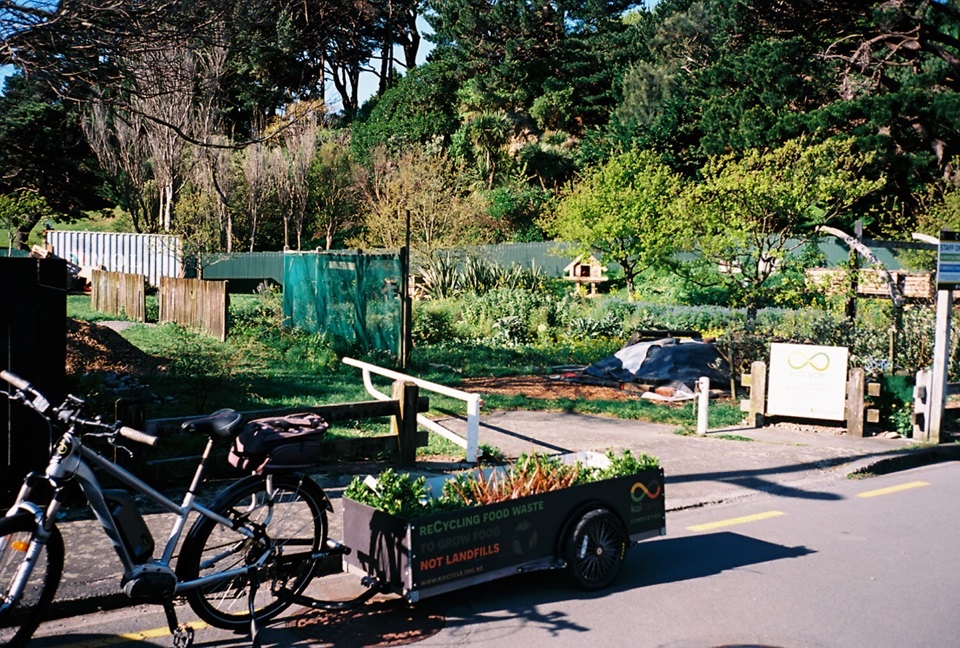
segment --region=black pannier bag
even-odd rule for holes
[[[242,470],[260,473],[271,471],[302,469],[316,465],[320,462],[322,439],[328,427],[327,422],[316,413],[300,413],[284,416],[250,420],[236,438],[228,456],[228,462],[233,466]]]

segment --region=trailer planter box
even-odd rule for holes
[[[469,507],[407,520],[349,499],[343,498],[344,544],[353,550],[346,558],[347,563],[374,577],[411,601],[514,574],[545,569],[568,568],[577,583],[588,590],[607,587],[619,574],[628,548],[639,541],[665,533],[664,479],[662,468],[652,468],[637,473],[482,506]],[[603,457],[594,453],[578,453],[576,459]]]

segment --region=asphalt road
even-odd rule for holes
[[[519,576],[463,590],[410,607],[394,597],[379,598],[349,615],[295,609],[263,632],[264,646],[361,646],[414,644],[433,647],[470,645],[577,646],[662,646],[670,648],[736,646],[818,647],[823,646],[950,646],[960,634],[960,617],[955,612],[960,580],[960,519],[956,514],[960,491],[960,463],[953,462],[862,480],[837,481],[811,498],[761,494],[726,504],[676,511],[668,515],[668,536],[641,544],[630,553],[622,577],[612,589],[590,595],[576,590],[562,572]],[[42,647],[171,646],[159,607],[137,607],[45,623],[33,645]],[[199,629],[194,646],[249,646],[248,638],[214,629]],[[355,574],[324,578],[327,595],[345,595],[357,586]],[[191,613],[184,608],[183,620],[191,620]]]

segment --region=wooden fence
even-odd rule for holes
[[[146,289],[146,281],[144,275],[99,270],[95,269],[91,271],[91,307],[94,311],[118,315],[124,315],[131,320],[146,322],[146,307],[145,303]]]
[[[426,446],[429,440],[427,431],[418,429],[418,413],[429,411],[429,399],[419,395],[419,387],[414,383],[396,380],[393,391],[396,397],[390,399],[240,412],[246,420],[305,412],[317,413],[333,426],[338,422],[391,417],[391,430],[389,434],[359,437],[349,437],[330,434],[323,439],[325,461],[335,462],[341,459],[355,459],[382,460],[386,454],[395,453],[399,467],[411,467],[416,465],[417,448]],[[192,475],[199,457],[191,455],[147,461],[138,465],[138,474],[144,475],[153,483],[171,483],[188,479]],[[148,433],[165,439],[167,443],[175,442],[174,436],[182,433],[182,424],[196,417],[146,419],[144,411],[145,403],[139,400],[133,409],[126,412],[130,418],[117,417],[128,425],[138,424]],[[215,462],[211,467],[211,476],[235,477],[237,472],[224,461]],[[143,454],[138,454],[136,461],[143,461]]]
[[[912,273],[900,271],[892,271],[888,274],[906,299],[932,299],[935,295],[934,279],[932,273]],[[809,286],[831,295],[839,295],[849,289],[851,278],[850,272],[844,269],[826,268],[812,268],[805,271]],[[875,270],[857,270],[856,283],[857,296],[870,297],[890,297],[889,285],[881,281]]]
[[[206,281],[195,279],[188,279],[161,277],[159,296],[159,322],[173,322],[185,327],[198,328],[222,341],[226,339],[227,327],[228,298],[226,281]]]
[[[880,384],[875,382],[865,382],[865,371],[861,368],[850,368],[848,372],[846,384],[845,419],[848,436],[865,437],[864,423],[879,423],[879,409],[866,407],[865,394],[874,398],[880,396]],[[766,421],[767,367],[765,362],[756,361],[751,364],[751,373],[741,375],[741,385],[749,389],[749,400],[740,401],[740,408],[747,416],[746,426],[751,427],[763,427]]]

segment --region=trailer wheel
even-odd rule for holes
[[[571,575],[580,587],[587,590],[598,590],[606,587],[614,581],[622,569],[629,540],[625,527],[619,517],[606,509],[594,509],[584,514],[576,523],[566,543],[565,555]]]

